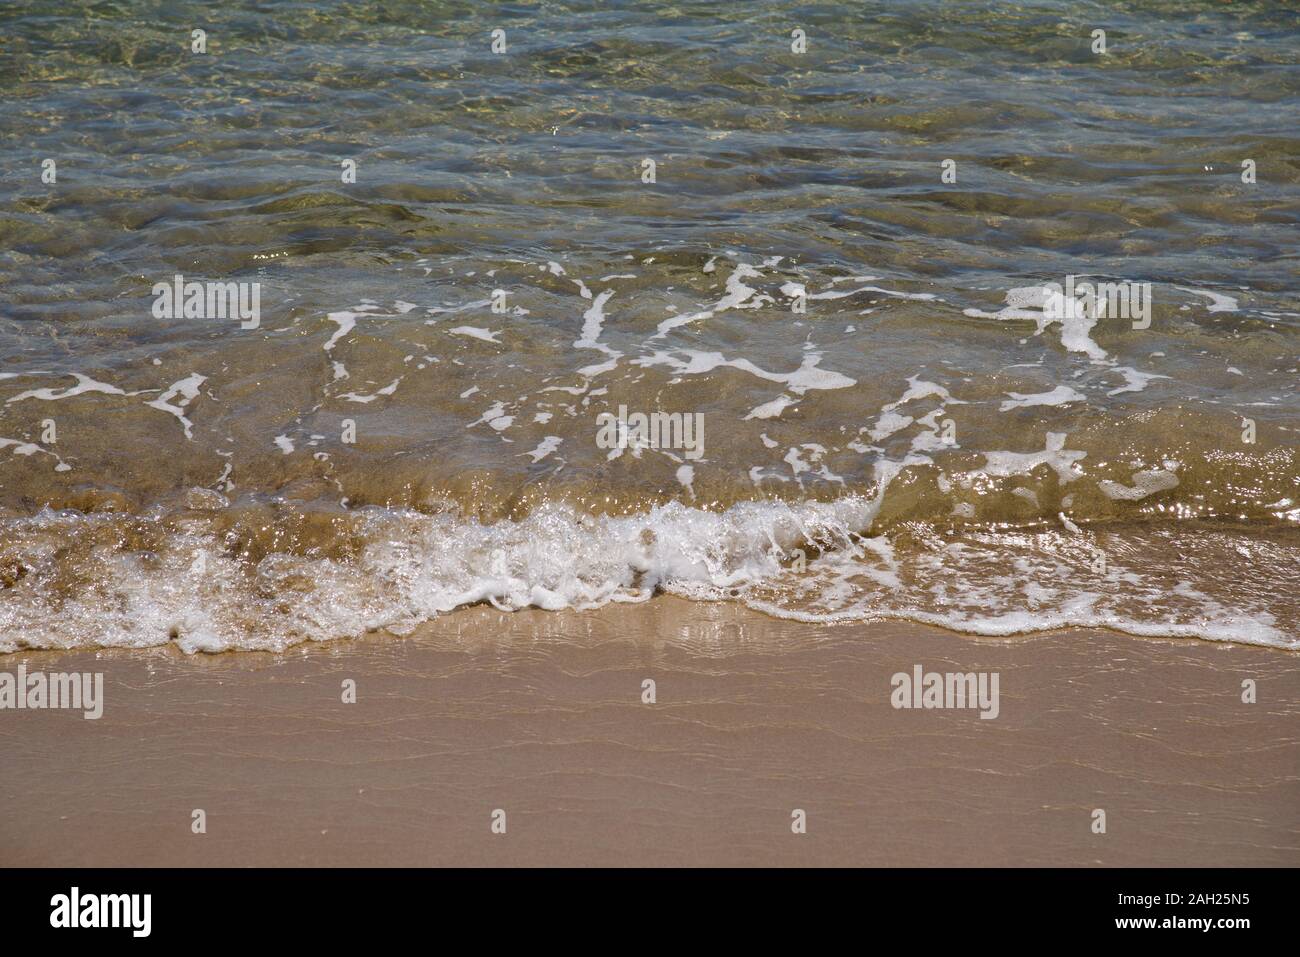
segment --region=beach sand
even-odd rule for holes
[[[738,607],[662,598],[588,613],[462,609],[404,638],[386,634],[301,647],[282,655],[246,652],[187,657],[172,649],[20,653],[0,661],[3,670],[103,671],[106,703],[99,721],[72,711],[0,710],[0,864],[19,865],[1300,865],[1300,656],[1270,649],[1196,641],[1158,641],[1083,629],[995,642],[897,622],[825,626],[774,620]],[[894,710],[890,676],[919,664],[927,670],[1000,673],[1000,714],[983,721],[976,710]],[[1258,704],[1242,703],[1242,680],[1257,681]],[[806,811],[807,833],[791,833],[792,810]],[[206,834],[191,833],[192,810],[206,812]],[[1106,834],[1092,833],[1093,809],[1106,811]],[[642,680],[656,681],[656,703],[642,703]],[[344,680],[356,680],[357,703],[341,701]],[[506,811],[506,834],[491,833],[495,809]]]

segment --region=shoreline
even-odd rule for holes
[[[761,616],[738,605],[698,603],[661,595],[648,603],[613,605],[589,612],[500,612],[482,605],[436,619],[405,638],[384,634],[265,652],[186,656],[173,648],[19,652],[4,657],[3,670],[104,672],[103,717],[89,721],[72,711],[0,710],[1,793],[7,810],[0,828],[0,866],[484,865],[1271,866],[1300,864],[1300,654],[1275,649],[1074,629],[1009,639],[982,639],[903,622],[814,625]],[[900,710],[891,706],[891,676],[920,666],[926,671],[998,673],[1001,705],[993,721],[973,709]],[[1241,702],[1241,682],[1256,681],[1258,703]],[[806,834],[791,833],[795,809],[806,812]],[[206,814],[206,834],[190,831],[195,808]],[[1106,811],[1106,834],[1092,833],[1094,810]],[[491,832],[495,810],[506,811],[506,834]],[[341,701],[344,681],[356,681],[356,704]],[[642,702],[645,679],[655,680],[655,703]]]

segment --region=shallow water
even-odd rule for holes
[[[1296,13],[1279,4],[590,4],[282,4],[266,8],[35,3],[0,12],[0,120],[7,158],[0,189],[0,648],[177,643],[188,650],[269,647],[414,624],[467,603],[586,607],[668,591],[816,621],[901,616],[991,635],[1073,624],[1300,648],[1292,583],[1300,564],[1300,309],[1295,298],[1300,156]],[[185,280],[260,284],[257,325],[206,315],[159,319],[155,288]],[[674,447],[601,446],[601,413],[684,415]],[[1078,281],[1150,284],[1145,315],[1090,311],[1043,286]],[[206,30],[207,53],[190,52],[193,28]],[[807,52],[791,51],[793,29],[806,31]]]

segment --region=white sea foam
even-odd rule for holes
[[[674,502],[634,516],[584,516],[558,505],[545,505],[519,521],[484,524],[455,517],[376,508],[352,512],[352,537],[363,545],[353,560],[273,552],[246,566],[203,521],[179,521],[148,553],[121,548],[119,536],[94,533],[120,516],[55,512],[7,522],[5,542],[30,568],[50,568],[55,555],[76,562],[77,592],[58,595],[30,574],[20,588],[0,589],[0,652],[26,647],[149,646],[174,642],[187,652],[249,648],[282,649],[298,641],[349,637],[384,627],[404,634],[418,623],[468,604],[487,602],[499,608],[589,609],[611,602],[646,601],[657,589],[701,600],[733,599],[778,616],[823,622],[904,617],[978,634],[1001,636],[1065,626],[1107,627],[1135,634],[1209,638],[1300,649],[1266,604],[1267,596],[1281,594],[1296,557],[1283,546],[1203,533],[1173,549],[1157,536],[1109,546],[1110,566],[1101,576],[1089,569],[1096,550],[1085,532],[981,532],[902,551],[887,537],[868,537],[882,493],[823,502],[746,502],[718,512]],[[1222,555],[1246,554],[1248,589],[1231,601],[1211,596],[1224,571]],[[809,471],[815,469],[816,449],[800,448],[794,458]],[[789,567],[797,549],[811,555],[805,572]],[[882,491],[902,464],[881,463]],[[683,466],[677,480],[691,492],[696,473]]]
[[[1112,371],[1121,375],[1125,381],[1124,385],[1107,392],[1107,396],[1111,397],[1130,392],[1144,391],[1151,380],[1170,378],[1167,376],[1142,372],[1132,367],[1126,366],[1116,366]]]
[[[531,452],[525,453],[529,455],[534,463],[541,461],[558,449],[563,440],[560,436],[547,435]]]
[[[399,377],[391,382],[386,386],[372,393],[367,394],[359,393],[345,393],[340,397],[350,401],[364,404],[368,404],[383,396],[389,396],[395,393],[403,377]]]
[[[493,331],[485,328],[469,326],[459,326],[448,330],[450,334],[474,338],[491,343],[500,344],[500,331]]]
[[[1000,411],[1004,412],[1016,408],[1035,406],[1057,406],[1080,401],[1086,401],[1085,395],[1070,387],[1061,385],[1045,393],[1025,394],[1014,392],[1009,392],[1011,399],[1001,402]]]
[[[109,384],[97,381],[81,373],[69,373],[77,380],[77,384],[62,391],[52,387],[32,390],[18,394],[8,399],[6,405],[30,399],[36,399],[46,401],[56,401],[88,393],[99,393],[123,396],[128,394],[123,390]]]
[[[1041,286],[1014,287],[1005,294],[1006,306],[996,313],[970,308],[964,310],[965,315],[978,318],[993,318],[1003,320],[1030,320],[1036,323],[1036,334],[1041,334],[1052,324],[1061,324],[1061,343],[1067,350],[1086,354],[1093,361],[1105,360],[1108,354],[1090,336],[1098,320],[1096,316],[1089,315],[1081,298],[1068,303],[1062,292]]]
[[[323,347],[324,351],[328,353],[340,341],[354,329],[360,313],[349,311],[339,311],[327,314],[327,319],[335,323],[338,327],[331,337],[327,340]]]
[[[187,440],[193,438],[192,423],[184,414],[190,402],[197,397],[200,387],[208,378],[195,372],[191,375],[174,383],[160,397],[145,404],[173,415],[181,422]],[[173,400],[177,400],[173,405]]]
[[[766,302],[772,302],[771,297],[761,296],[754,297],[758,290],[745,284],[744,279],[762,278],[762,273],[754,267],[743,263],[738,265],[726,282],[726,294],[711,308],[690,314],[675,316],[661,323],[653,339],[661,338],[677,328],[700,320],[710,318],[717,313],[736,308],[754,308]]]
[[[1181,290],[1211,299],[1206,308],[1207,312],[1239,311],[1239,304],[1236,298],[1215,291],[1201,290],[1180,286],[1175,286]]]
[[[1103,480],[1098,483],[1101,491],[1111,499],[1133,501],[1140,500],[1158,492],[1169,490],[1177,487],[1180,483],[1177,477],[1172,471],[1160,470],[1137,471],[1132,475],[1133,486],[1129,487],[1110,480]]]
[[[774,399],[756,407],[745,416],[745,420],[777,418],[787,408],[796,403],[795,398],[782,394]]]
[[[841,291],[837,290],[811,294],[807,298],[814,300],[830,300],[848,297],[864,292],[874,292],[896,298],[924,301],[932,301],[937,299],[937,295],[930,293],[909,293],[872,286],[864,286],[857,289]]]
[[[824,390],[844,388],[855,385],[857,381],[837,372],[819,368],[821,354],[807,352],[799,369],[789,373],[775,373],[760,368],[747,359],[726,359],[722,353],[683,349],[670,352],[658,351],[634,360],[634,364],[642,366],[667,365],[682,375],[700,375],[724,367],[735,368],[765,380],[783,383],[800,396],[810,390]],[[686,360],[678,359],[677,355],[686,356]]]
[[[1049,432],[1046,437],[1046,447],[1042,452],[1023,453],[1008,451],[991,451],[984,453],[987,462],[980,471],[990,476],[1003,477],[1027,474],[1040,465],[1047,465],[1056,472],[1062,484],[1068,483],[1079,477],[1083,473],[1077,462],[1086,457],[1087,452],[1065,449],[1067,435]]]

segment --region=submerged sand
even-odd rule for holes
[[[0,865],[1300,865],[1300,655],[1271,649],[1200,641],[1149,640],[1096,630],[1072,630],[1007,641],[985,641],[909,623],[811,625],[767,618],[742,608],[663,598],[586,613],[465,609],[403,638],[385,634],[297,648],[286,654],[242,653],[188,657],[172,650],[19,653],[0,660],[3,670],[104,672],[104,716],[93,722],[72,711],[0,710]],[[983,721],[975,710],[896,710],[890,705],[891,676],[920,664],[927,670],[999,673],[999,717]],[[807,833],[791,833],[793,810],[806,811]],[[1258,703],[1242,703],[1244,679],[1256,681]],[[206,812],[206,834],[191,833],[193,810]],[[1106,834],[1092,833],[1094,809],[1106,811]],[[356,704],[340,700],[347,679],[356,681]],[[491,831],[496,809],[505,810],[506,834]],[[656,703],[642,703],[645,679],[655,681]]]

